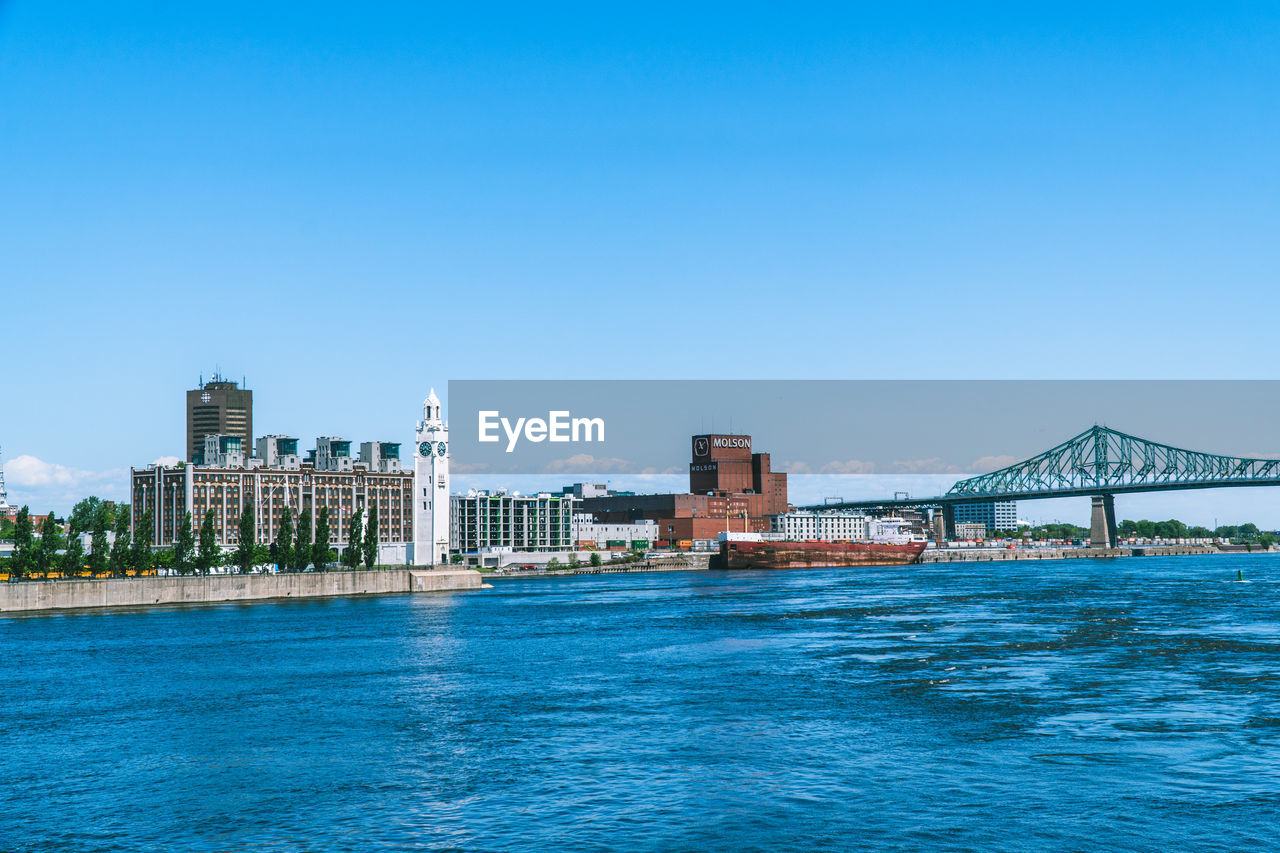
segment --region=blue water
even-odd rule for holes
[[[481,592],[0,617],[0,850],[550,850],[865,849],[1034,850],[1273,849],[1280,845],[1280,559],[1269,554],[746,573],[692,573],[507,580]]]

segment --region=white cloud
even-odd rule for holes
[[[561,474],[591,474],[624,473],[631,472],[635,469],[630,463],[623,459],[610,457],[598,458],[588,454],[576,454],[566,459],[560,459],[552,461],[544,469],[546,473]]]
[[[174,456],[162,456],[152,461],[151,464],[157,467],[174,467],[184,460]]]
[[[30,505],[34,511],[44,512],[52,509],[59,513],[68,512],[77,501],[94,494],[112,500],[126,500],[129,493],[129,474],[126,468],[95,471],[73,468],[62,464],[45,461],[31,455],[20,455],[5,464],[4,472],[10,503],[18,506]]]
[[[1012,465],[1020,461],[1017,457],[1006,455],[996,455],[994,456],[985,456],[974,460],[970,467],[971,471],[978,473],[989,473]]]

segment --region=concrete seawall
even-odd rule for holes
[[[484,583],[479,572],[461,569],[417,570],[411,568],[373,571],[280,574],[220,575],[194,577],[159,577],[136,579],[72,580],[0,583],[0,612],[240,601],[280,598],[300,598],[418,592],[454,591],[480,589]]]
[[[1203,555],[1209,554],[1246,553],[1242,551],[1225,552],[1205,545],[1175,545],[1171,546],[1127,546],[1107,549],[1097,548],[1022,548],[1010,549],[988,548],[966,548],[927,550],[921,556],[921,563],[1002,561],[1019,560],[1047,560],[1105,558],[1140,556]]]

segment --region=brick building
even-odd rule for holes
[[[750,435],[711,434],[695,436],[691,440],[690,489],[689,494],[609,495],[582,499],[581,511],[590,514],[596,522],[617,524],[646,520],[656,521],[658,538],[668,540],[713,539],[726,530],[764,532],[770,529],[769,517],[786,511],[788,505],[786,473],[772,471],[769,453],[753,453]]]

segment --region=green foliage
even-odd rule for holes
[[[274,544],[276,553],[275,558],[278,570],[288,571],[292,564],[293,525],[291,509],[286,505],[282,510],[280,525],[277,532]]]
[[[89,569],[96,574],[106,572],[109,566],[110,554],[110,547],[106,529],[95,529],[92,534],[91,545],[91,550],[88,560]],[[80,537],[73,537],[78,541]]]
[[[546,569],[550,571],[555,570],[562,568],[562,567],[558,559],[553,556],[546,565]]]
[[[199,531],[199,545],[195,560],[195,569],[197,574],[207,575],[218,562],[220,552],[216,541],[215,520],[215,514],[213,509],[207,509]]]
[[[459,564],[463,563],[464,559],[462,554],[452,554],[450,560],[450,562],[454,564]]]
[[[65,544],[62,528],[55,520],[51,510],[40,525],[40,541],[36,551],[36,560],[35,571],[43,573],[55,568],[58,564],[57,553],[62,550]]]
[[[366,569],[372,569],[377,557],[379,533],[377,505],[371,508],[363,542],[362,543],[364,561]]]
[[[117,512],[114,528],[115,539],[112,545],[109,560],[109,568],[113,577],[124,577],[130,562],[131,537],[129,517],[128,513]]]
[[[600,554],[593,550],[588,561],[591,567],[600,567],[602,564],[602,560]]]
[[[322,506],[318,512],[316,525],[315,542],[312,547],[312,561],[316,571],[324,572],[330,559],[330,536],[329,511],[327,506]]]
[[[107,502],[96,496],[91,496],[80,501],[74,506],[71,514],[68,519],[69,528],[73,533],[103,530],[111,528],[116,523],[116,510]]]
[[[1066,540],[1077,539],[1087,539],[1090,534],[1089,529],[1066,523],[1053,522],[1030,528],[1027,532],[1031,533],[1031,538],[1036,540],[1051,539],[1062,539]]]
[[[153,514],[151,510],[146,510],[139,519],[132,541],[129,553],[129,568],[140,574],[153,568],[151,545],[154,527]]]
[[[16,526],[14,521],[6,516],[0,519],[0,540],[13,540]]]
[[[183,514],[178,526],[177,535],[172,550],[172,563],[170,567],[183,576],[193,571],[194,534],[192,528],[192,514],[188,512]]]
[[[305,571],[311,561],[312,553],[311,547],[312,543],[312,517],[309,509],[305,509],[299,514],[293,553],[293,570],[299,572]]]
[[[256,543],[256,521],[254,512],[251,502],[246,500],[243,506],[238,525],[238,543],[233,563],[241,573],[248,573],[255,563],[265,563],[269,561],[269,556],[259,562],[256,558],[259,549]],[[264,553],[268,550],[264,547]]]
[[[268,565],[271,563],[270,547],[264,544],[256,544],[253,548],[251,562],[251,566]]]
[[[33,524],[30,518],[29,507],[25,505],[20,508],[16,517],[14,535],[15,550],[11,565],[11,570],[14,575],[21,577],[30,573],[34,568],[36,561],[34,545],[34,531]]]
[[[84,570],[85,562],[85,556],[82,541],[80,535],[72,535],[68,540],[66,549],[61,558],[60,568],[64,573],[73,574]]]
[[[568,566],[571,568],[576,568],[580,565],[580,561],[578,556],[576,553],[572,553],[568,560]]]
[[[349,521],[348,543],[343,555],[343,564],[349,568],[355,569],[359,567],[362,555],[363,519],[363,509],[357,509]]]

